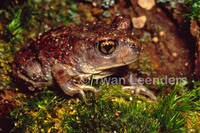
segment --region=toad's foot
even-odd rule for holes
[[[71,67],[66,67],[63,65],[59,63],[57,63],[57,65],[56,63],[52,69],[53,76],[54,76],[56,81],[65,94],[70,95],[68,96],[72,96],[76,94],[80,94],[84,100],[86,100],[86,96],[84,90],[89,91],[91,91],[95,93],[95,94],[99,91],[94,88],[94,87],[87,85],[78,84],[78,83],[80,79],[73,79],[73,77],[78,76],[76,75],[80,75],[79,74],[76,70]]]
[[[72,96],[76,94],[80,94],[84,100],[86,100],[86,96],[84,91],[91,91],[95,93],[96,95],[99,91],[94,88],[94,87],[86,85],[76,84],[72,82],[71,83],[69,79],[68,82],[64,82],[59,84],[59,85],[65,94],[70,95],[68,96]]]
[[[134,86],[126,86],[122,88],[122,91],[126,91],[130,92],[135,93],[136,96],[140,95],[139,94],[148,96],[149,97],[155,102],[157,103],[157,99],[155,95],[154,97],[154,94],[145,87],[141,85],[138,85]]]

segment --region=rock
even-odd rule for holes
[[[138,5],[142,8],[147,10],[151,10],[155,5],[155,3],[156,5],[155,0],[138,0]]]
[[[177,53],[175,52],[171,54],[173,55],[171,56],[177,57]]]
[[[139,16],[141,17],[136,17],[138,18],[134,17],[132,19],[134,29],[135,28],[139,29],[143,28],[147,20],[146,16]]]
[[[161,36],[164,36],[165,32],[164,34],[164,31],[163,31],[159,32],[160,37]]]
[[[158,38],[159,37],[153,37],[152,41],[155,43],[157,43],[159,41]]]

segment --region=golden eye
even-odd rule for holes
[[[96,46],[98,51],[103,54],[110,54],[114,52],[116,48],[117,44],[117,42],[113,40],[102,40],[104,41],[99,41]]]

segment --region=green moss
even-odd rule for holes
[[[200,114],[196,112],[200,111],[200,87],[196,87],[199,82],[195,82],[194,88],[192,91],[188,91],[185,82],[184,83],[180,83],[174,86],[171,92],[167,96],[160,95],[158,104],[151,103],[143,101],[126,93],[120,92],[121,87],[114,85],[110,85],[102,84],[95,87],[104,89],[98,95],[94,96],[94,94],[89,92],[87,94],[87,101],[75,99],[66,100],[66,97],[61,96],[57,91],[51,91],[46,89],[27,98],[20,98],[16,100],[21,106],[12,112],[11,116],[16,120],[14,131],[20,130],[18,131],[37,132],[56,132],[60,131],[67,132],[175,132],[200,131],[198,121]]]
[[[156,119],[149,115],[152,109],[152,103],[143,103],[139,102],[136,98],[132,97],[124,97],[116,97],[112,95],[117,93],[112,91],[114,89],[121,89],[117,86],[108,86],[97,96],[95,96],[91,93],[87,93],[87,101],[67,100],[64,98],[59,96],[58,92],[56,93],[47,89],[34,95],[34,96],[16,99],[21,106],[12,112],[11,116],[17,120],[15,124],[17,126],[12,130],[15,131],[42,132],[55,131],[57,132],[62,129],[63,132],[103,132],[107,131],[126,132],[124,131],[133,132],[141,131],[146,132],[157,131],[159,127],[159,124]]]

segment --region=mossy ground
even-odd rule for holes
[[[195,85],[194,90],[190,91],[186,90],[186,83],[179,83],[173,87],[171,92],[168,95],[160,94],[158,105],[152,102],[148,102],[147,98],[141,97],[136,98],[132,95],[120,91],[121,87],[119,86],[102,84],[96,88],[103,88],[102,92],[96,96],[91,92],[87,92],[87,101],[80,100],[77,98],[67,99],[60,94],[60,92],[51,90],[46,88],[44,90],[27,97],[17,97],[16,102],[21,105],[11,112],[11,118],[15,120],[15,126],[12,131],[35,132],[61,132],[59,131],[68,132],[147,132],[145,133],[154,132],[185,132],[189,131],[194,132],[200,131],[199,126],[199,120],[200,116],[199,111],[200,107],[200,103],[199,99],[200,95],[200,88]]]
[[[63,24],[74,23],[79,24],[82,17],[87,19],[91,14],[77,12],[78,4],[75,2],[69,0],[55,1],[43,1],[29,0],[18,4],[14,2],[8,4],[6,8],[0,10],[0,27],[1,31],[0,46],[0,90],[3,95],[10,95],[7,92],[11,90],[16,95],[11,98],[17,104],[17,108],[13,109],[10,114],[5,114],[11,119],[15,121],[11,131],[28,132],[189,132],[200,132],[200,82],[196,81],[189,81],[177,83],[176,85],[170,86],[166,86],[158,83],[154,88],[162,88],[163,91],[158,94],[158,103],[156,104],[141,96],[135,97],[128,93],[120,92],[121,86],[104,84],[94,85],[97,89],[103,90],[96,97],[92,92],[87,92],[87,99],[85,102],[77,97],[69,98],[55,88],[45,88],[41,91],[35,92],[22,93],[21,88],[17,88],[12,79],[10,63],[12,62],[15,52],[27,42],[28,38],[34,39],[40,31],[42,32],[48,29],[50,25],[54,27]],[[145,67],[140,70],[144,70],[142,74],[146,74]],[[168,94],[163,90],[170,90]],[[5,115],[2,111],[1,115]]]

